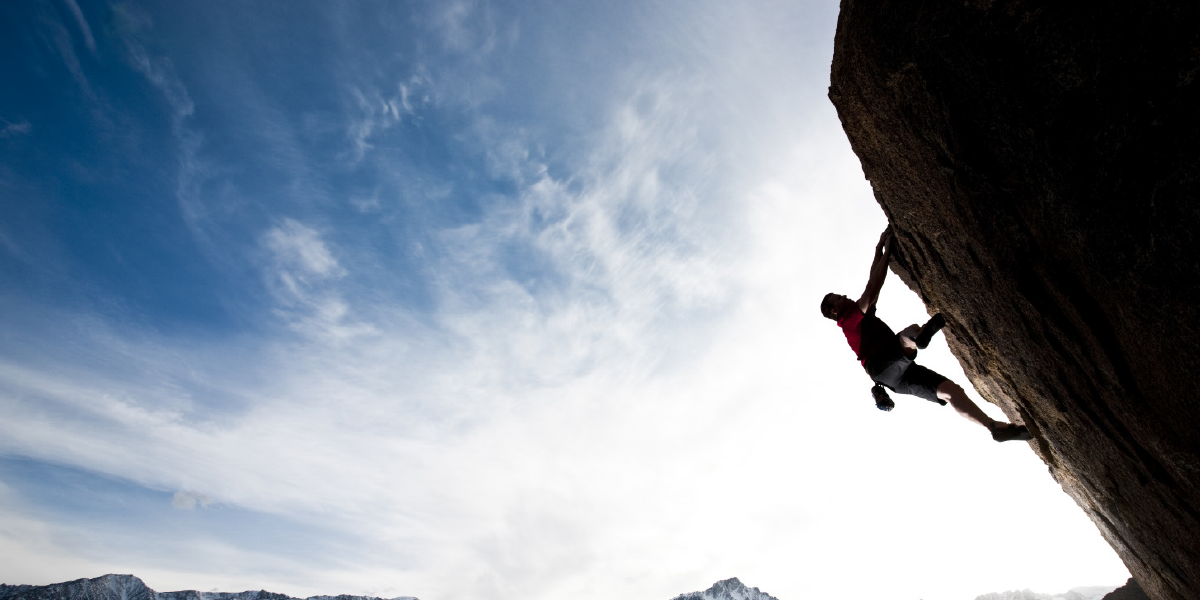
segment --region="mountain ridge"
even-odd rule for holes
[[[973,600],[1107,600],[1112,593],[1119,588],[1111,586],[1082,586],[1073,588],[1062,594],[1049,594],[1034,592],[1028,589],[989,593],[978,596]]]
[[[150,588],[137,576],[126,574],[108,574],[95,578],[85,578],[46,585],[0,584],[0,600],[419,600],[411,595],[391,598],[353,595],[316,595],[301,599],[264,590],[236,592],[204,592],[193,590],[158,592]],[[1126,589],[1100,586],[1076,587],[1063,594],[1052,595],[1036,593],[1026,589],[980,595],[974,600],[1108,600]],[[779,600],[756,587],[745,586],[736,576],[715,583],[706,590],[680,594],[671,600]],[[1137,587],[1132,578],[1126,587]],[[1123,598],[1137,598],[1145,596],[1119,596]]]
[[[326,595],[311,596],[302,599],[264,590],[236,592],[204,592],[189,590],[158,592],[150,588],[137,576],[126,574],[108,574],[95,578],[85,578],[41,586],[0,584],[0,600],[419,600],[412,596],[402,596],[391,598],[382,598],[371,596],[343,595],[332,596]]]
[[[706,590],[681,594],[672,600],[779,600],[764,592],[755,587],[749,587],[742,583],[736,576],[725,580],[718,581]]]

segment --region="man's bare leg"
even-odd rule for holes
[[[918,347],[915,340],[916,336],[920,334],[922,328],[919,325],[913,324],[902,330],[897,336],[901,344],[902,349],[906,357],[911,358],[915,358],[917,353]]]
[[[983,426],[989,430],[996,441],[1021,440],[1030,439],[1027,430],[1022,426],[1017,426],[1007,422],[994,420],[985,414],[965,393],[962,388],[950,380],[946,380],[939,385],[936,391],[938,398],[947,402],[961,415],[971,421]]]
[[[948,379],[939,385],[936,391],[938,398],[947,402],[961,415],[971,421],[992,430],[998,422],[987,416],[965,393],[962,388]]]
[[[933,316],[924,326],[914,324],[907,327],[898,334],[904,353],[908,358],[915,358],[917,350],[926,348],[935,334],[945,326],[945,318],[939,313]]]

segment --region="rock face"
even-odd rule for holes
[[[1123,585],[1104,597],[1102,600],[1149,600],[1145,593],[1134,579],[1130,578],[1125,585]]]
[[[898,252],[891,268],[935,311],[947,316],[947,341],[981,395],[1034,432],[1033,447],[1062,487],[1088,514],[1152,599],[1200,599],[1200,201],[1197,197],[1200,148],[1200,2],[1146,0],[1081,4],[1029,1],[842,0],[829,93],[879,202],[897,233]]]

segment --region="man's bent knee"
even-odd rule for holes
[[[965,393],[962,388],[951,380],[948,379],[939,384],[936,390],[938,398],[944,400],[950,400],[954,394],[965,395]]]

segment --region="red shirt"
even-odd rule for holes
[[[838,319],[837,324],[843,331],[849,345],[860,362],[865,367],[867,360],[880,351],[888,348],[896,342],[896,335],[882,320],[875,316],[874,306],[865,315],[856,304],[852,309],[848,310]]]

